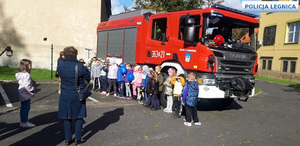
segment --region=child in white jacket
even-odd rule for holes
[[[108,69],[108,77],[107,75],[108,81],[108,85],[107,92],[106,96],[109,96],[110,94],[111,89],[113,86],[114,94],[115,98],[117,95],[117,81],[116,83],[117,76],[118,66],[117,66],[114,58],[113,58],[111,59],[110,60],[110,61]]]
[[[30,60],[26,59],[23,59],[20,61],[19,72],[15,74],[17,80],[19,85],[18,90],[19,96],[20,102],[21,100],[20,117],[20,127],[33,127],[36,125],[34,124],[29,122],[28,120],[28,116],[30,109],[30,102],[33,97],[34,97],[35,93],[33,85],[32,77],[31,79],[30,72],[32,67],[32,63]]]
[[[100,80],[100,73],[103,66],[101,62],[98,60],[95,65],[94,64],[91,68],[91,76],[93,79],[93,86],[92,90],[94,91],[96,90],[96,86],[98,86],[98,90],[99,92],[101,87]]]
[[[176,76],[176,70],[173,68],[169,68],[168,71],[168,75],[169,75],[165,80],[163,84],[165,87],[165,94],[167,97],[167,106],[164,110],[164,112],[171,113],[172,113],[173,99],[173,88],[171,82],[171,78],[174,76]]]

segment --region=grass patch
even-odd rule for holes
[[[255,88],[255,94],[257,94],[262,91],[258,88]]]
[[[291,86],[296,86],[300,87],[300,83],[294,82],[283,80],[278,79],[270,78],[259,76],[255,76],[256,79],[267,81],[275,83],[278,83]]]
[[[31,72],[31,76],[33,80],[51,80],[51,71],[46,69],[32,69]],[[18,69],[18,68],[1,67],[0,67],[0,80],[16,80],[15,75],[15,73],[19,72]],[[55,77],[55,71],[53,71],[53,80],[57,80],[59,79]]]

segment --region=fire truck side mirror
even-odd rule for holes
[[[195,40],[195,38],[199,38],[194,35],[196,35],[196,31],[195,20],[193,17],[187,17],[185,20],[185,24],[183,38],[184,41],[190,42],[194,43],[198,41],[199,40]]]
[[[195,26],[191,25],[193,26],[186,26],[184,29],[184,31],[183,40],[189,42],[195,42],[195,29],[196,31]]]

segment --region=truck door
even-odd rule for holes
[[[169,35],[167,25],[168,27],[168,21],[166,17],[162,17],[164,18],[151,18],[150,20],[150,24],[151,28],[150,32],[147,37],[145,49],[146,49],[147,55],[145,62],[145,63],[156,64],[161,64],[165,59],[166,61],[166,48],[168,44],[168,39],[167,39]]]
[[[180,19],[176,20],[179,21],[178,25],[174,26],[177,33],[175,34],[178,34],[178,38],[170,40],[169,42],[173,51],[172,57],[173,56],[175,56],[183,67],[188,70],[197,70],[199,67],[199,55],[203,55],[203,53],[200,53],[200,49],[199,49],[201,45],[198,41],[199,40],[200,28],[201,19],[200,15],[196,14],[198,15],[190,15],[187,17],[186,15],[179,15]],[[184,41],[184,31],[189,30],[194,28],[194,33],[195,34],[191,35],[195,41],[194,43],[190,42]],[[185,24],[188,17],[194,20],[194,24]],[[185,29],[186,26],[189,29]]]

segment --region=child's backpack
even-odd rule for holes
[[[176,95],[181,95],[183,90],[183,87],[181,83],[182,82],[176,81],[174,85],[173,94]]]

